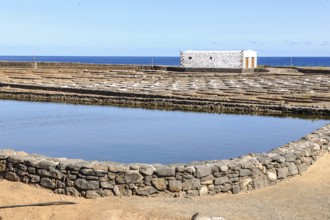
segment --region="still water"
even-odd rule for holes
[[[183,112],[97,106],[90,106],[63,104],[11,101],[0,101],[0,148],[8,148],[55,157],[80,158],[90,160],[125,162],[162,163],[166,164],[199,160],[227,159],[240,156],[251,152],[266,152],[285,143],[298,139],[307,134],[328,123],[328,120],[311,120],[292,118],[285,118],[239,115]]]

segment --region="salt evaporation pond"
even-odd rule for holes
[[[319,120],[242,115],[199,113],[172,111],[151,110],[127,108],[46,103],[11,101],[0,100],[0,148],[7,148],[56,157],[79,158],[88,160],[111,161],[129,163],[133,162],[154,163],[183,163],[200,160],[227,159],[244,155],[248,153],[266,152],[274,148],[294,140],[298,139],[324,125],[330,122],[326,120]]]

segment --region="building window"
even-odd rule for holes
[[[189,57],[189,60],[193,59],[191,58],[193,57]]]

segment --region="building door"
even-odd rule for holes
[[[247,56],[245,59],[245,67],[246,69],[249,68],[249,58]]]
[[[252,59],[251,62],[251,68],[255,68],[255,57],[250,58]]]

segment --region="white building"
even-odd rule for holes
[[[180,53],[181,61],[181,67],[186,68],[223,68],[236,69],[240,69],[257,68],[257,52],[250,50],[243,50],[241,51],[183,51]]]

